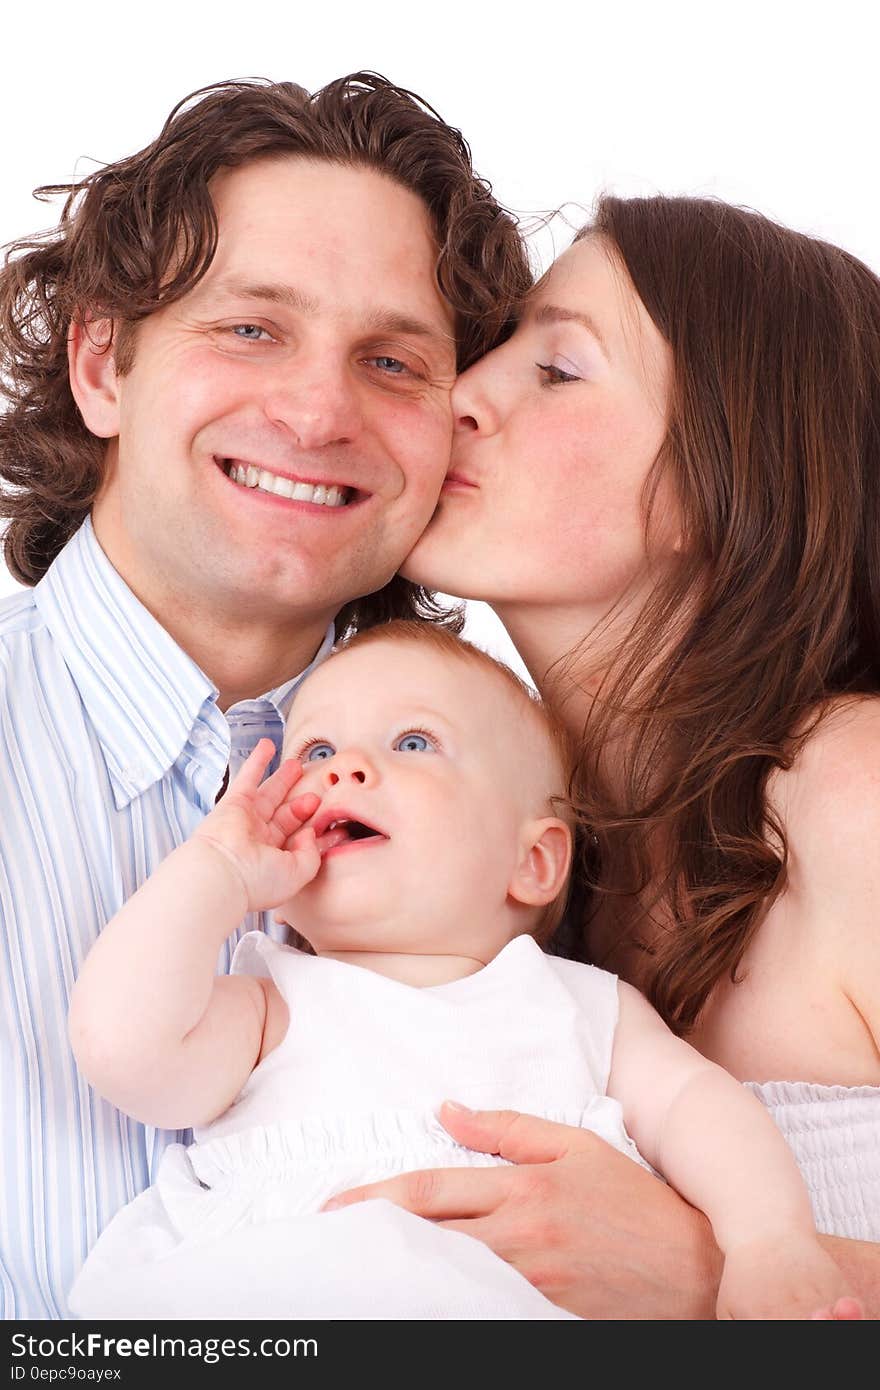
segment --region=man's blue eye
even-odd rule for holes
[[[234,325],[232,329],[233,334],[245,340],[252,341],[258,341],[264,330],[260,325],[245,323]]]
[[[311,745],[306,749],[301,757],[300,761],[305,762],[317,761],[334,757],[336,749],[327,742],[318,742]]]
[[[398,359],[387,355],[380,355],[373,360],[385,370],[393,374],[402,374],[406,369],[405,364]]]
[[[433,751],[431,742],[426,735],[415,732],[410,732],[400,737],[394,745],[395,751],[416,752]]]

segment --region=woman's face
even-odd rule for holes
[[[538,286],[513,337],[469,369],[458,380],[452,396],[456,427],[451,464],[435,514],[402,570],[407,577],[450,594],[486,600],[502,610],[508,605],[608,605],[632,588],[646,568],[642,488],[665,437],[672,354],[620,266],[601,239],[591,236],[567,250]],[[656,500],[650,547],[655,560],[674,549],[679,528],[661,490]]]

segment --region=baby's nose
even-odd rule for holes
[[[328,763],[323,778],[325,787],[331,788],[350,781],[363,785],[374,783],[378,779],[374,763],[362,750],[350,749],[336,754]]]
[[[341,773],[335,769],[331,768],[327,770],[325,778],[326,785],[332,787],[337,785],[346,778],[364,784],[366,781],[366,773],[361,769],[353,769],[347,773]]]

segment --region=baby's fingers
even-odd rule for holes
[[[285,841],[295,834],[305,823],[313,817],[320,804],[320,799],[315,793],[305,793],[279,806],[274,815],[274,823],[282,835]]]
[[[234,793],[252,796],[259,788],[266,770],[275,754],[275,747],[271,739],[261,738],[255,746],[235,777],[231,779],[227,792],[227,797]]]
[[[832,1307],[826,1306],[812,1313],[810,1320],[860,1320],[865,1317],[861,1303],[853,1297],[846,1296],[838,1299]]]
[[[308,826],[299,830],[289,838],[284,847],[290,857],[291,865],[291,894],[295,893],[314,879],[321,865],[321,856],[316,844],[314,829]]]
[[[286,759],[277,770],[260,785],[254,797],[254,808],[259,815],[266,820],[272,819],[279,807],[285,803],[291,796],[293,789],[302,776],[302,765],[294,759]]]

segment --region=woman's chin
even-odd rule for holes
[[[449,592],[446,583],[453,571],[453,563],[450,556],[444,554],[445,547],[438,545],[435,539],[428,534],[431,525],[418,541],[401,566],[399,572],[404,578],[425,588]]]

